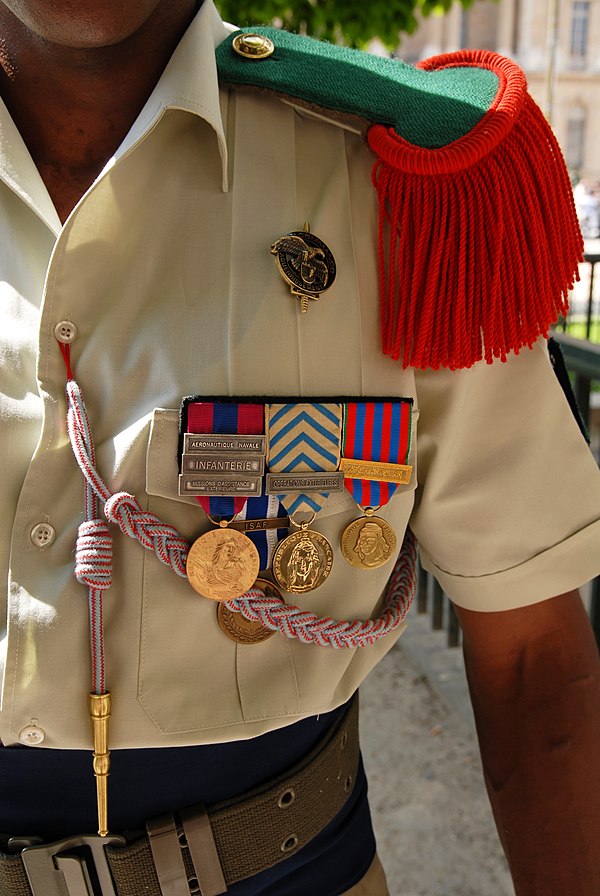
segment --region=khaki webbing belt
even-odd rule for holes
[[[355,783],[359,759],[358,724],[358,700],[354,697],[347,711],[308,755],[290,771],[240,796],[207,808],[200,806],[186,808],[147,822],[148,835],[127,843],[121,838],[112,838],[78,837],[47,846],[33,846],[16,855],[0,855],[0,896],[96,896],[96,891],[86,886],[86,860],[79,858],[82,884],[70,868],[68,876],[62,869],[67,867],[61,856],[79,845],[91,848],[95,870],[103,880],[105,855],[113,883],[102,883],[101,896],[218,896],[226,891],[228,885],[257,874],[285,859],[303,847],[331,821],[346,801]],[[48,861],[47,885],[32,881],[27,869],[33,858],[36,865]]]

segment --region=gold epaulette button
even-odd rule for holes
[[[236,36],[232,43],[233,50],[244,58],[255,60],[261,60],[267,58],[273,54],[275,50],[275,45],[268,37],[255,33],[243,33]]]

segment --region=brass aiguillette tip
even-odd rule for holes
[[[92,721],[94,745],[93,762],[93,769],[96,780],[98,823],[98,834],[105,837],[108,833],[108,793],[107,788],[110,765],[110,756],[108,746],[108,733],[111,710],[111,693],[100,694],[90,694],[90,716]]]

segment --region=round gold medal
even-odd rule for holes
[[[378,568],[388,562],[394,554],[397,542],[395,532],[386,521],[378,517],[368,515],[352,522],[344,531],[341,537],[340,544],[342,553],[347,562],[353,566],[365,570]]]
[[[311,591],[320,586],[329,575],[333,564],[333,551],[330,543],[323,535],[307,528],[303,528],[281,541],[274,552],[272,571],[279,586],[290,593],[303,593]]]
[[[227,601],[241,596],[252,586],[258,574],[260,563],[258,551],[252,541],[239,531],[226,528],[218,528],[205,533],[191,547],[188,555],[186,568],[188,579],[194,590],[203,596],[216,601]]]
[[[276,632],[258,622],[249,621],[240,613],[232,611],[221,601],[217,607],[217,620],[222,631],[232,640],[239,644],[250,645],[261,643],[271,637]],[[267,597],[277,599],[282,603],[284,602],[281,594],[275,585],[266,579],[258,578],[253,586],[262,590]]]

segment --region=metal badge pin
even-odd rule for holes
[[[299,300],[302,313],[307,313],[310,300],[318,300],[323,292],[333,285],[336,275],[336,263],[332,252],[322,240],[310,232],[309,224],[305,223],[304,230],[291,232],[275,241],[270,250],[275,257],[280,274],[290,288],[291,294]]]
[[[236,36],[232,42],[232,49],[239,55],[247,59],[254,60],[261,60],[269,57],[275,52],[275,47],[272,41],[266,36],[255,33],[243,33]]]

